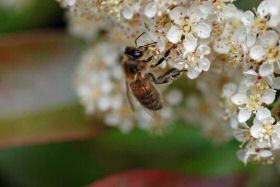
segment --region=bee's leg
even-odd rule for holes
[[[147,51],[149,46],[157,44],[157,42],[151,42],[153,43],[149,43],[145,45],[141,46],[139,46],[139,48],[143,48],[145,52],[146,51],[146,49]]]
[[[150,73],[148,74],[152,81],[156,84],[166,84],[173,80],[177,78],[182,74],[180,73],[187,71],[185,70],[181,70],[174,68],[170,70],[164,74],[156,78],[152,73]]]
[[[153,56],[150,56],[150,57],[142,61],[142,62],[146,63],[150,62],[153,58]]]
[[[165,51],[165,52],[163,56],[164,57],[162,57],[158,60],[156,64],[155,64],[150,67],[154,68],[161,64],[165,59],[166,61],[166,58],[170,55],[171,51],[171,48],[172,50],[175,46],[176,48],[176,45],[171,46],[168,50]]]
[[[159,59],[156,64],[150,66],[153,68],[157,67],[159,65],[165,60],[166,60],[166,58],[170,55],[171,49],[172,48],[168,49],[169,50],[165,51],[164,56]]]

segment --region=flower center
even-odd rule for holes
[[[258,109],[262,106],[261,96],[258,94],[256,95],[252,95],[249,97],[250,101],[246,104],[246,107],[253,111],[255,113],[257,110]]]
[[[199,58],[195,53],[193,53],[187,57],[188,64],[194,68],[195,70],[199,70],[198,66],[198,62]]]
[[[268,19],[266,18],[256,17],[254,24],[254,30],[261,31],[262,31],[262,32],[267,30],[267,25]]]
[[[191,31],[191,23],[188,18],[187,20],[186,18],[185,23],[183,27],[184,34],[185,33],[190,33]]]
[[[267,52],[268,56],[267,54],[269,60],[271,61],[269,62],[273,62],[273,63],[277,61],[278,58],[279,60],[280,56],[280,53],[278,49],[278,47],[271,47],[273,48],[269,48]]]

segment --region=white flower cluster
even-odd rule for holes
[[[274,120],[280,118],[278,113],[271,112],[279,107],[275,101],[278,89],[280,89],[279,74],[280,56],[279,37],[280,1],[270,0],[265,0],[260,3],[255,13],[249,11],[243,12],[238,10],[233,6],[229,7],[228,13],[219,19],[225,19],[226,23],[223,25],[224,29],[218,28],[222,25],[217,26],[219,31],[214,40],[214,48],[218,54],[222,54],[244,74],[239,81],[225,83],[222,96],[226,104],[224,106],[234,135],[242,144],[243,149],[238,152],[239,158],[245,163],[252,161],[264,163],[271,163],[273,159],[273,152],[280,149],[280,132],[278,126],[278,122]]]
[[[145,30],[146,34],[141,37],[139,43],[144,44],[155,42],[156,46],[149,47],[154,63],[170,50],[168,57],[160,66],[159,71],[164,71],[174,67],[187,72],[182,74],[191,79],[197,79],[197,90],[183,90],[179,86],[178,91],[171,90],[170,100],[176,100],[175,105],[180,104],[183,98],[181,93],[192,92],[187,100],[192,114],[196,113],[200,115],[187,115],[188,119],[207,124],[203,126],[206,132],[213,135],[222,134],[227,138],[231,134],[242,143],[242,148],[238,153],[240,159],[245,163],[252,161],[267,163],[272,162],[274,152],[280,149],[280,130],[279,126],[280,100],[279,94],[280,80],[280,0],[263,0],[254,11],[244,11],[239,9],[233,4],[233,0],[106,0],[58,0],[68,11],[71,32],[88,40],[95,39],[100,30],[107,30],[107,40],[111,40],[113,44],[101,44],[115,50],[102,48],[99,44],[85,55],[79,75],[78,88],[80,97],[88,112],[98,111],[105,115],[105,121],[112,125],[123,125],[122,129],[131,129],[137,117],[142,119],[137,121],[141,126],[150,127],[152,122],[142,117],[141,112],[136,114],[132,121],[128,109],[124,109],[123,104],[125,100],[123,90],[124,79],[117,60],[118,49],[128,45],[134,45],[135,38]],[[175,114],[185,117],[184,108],[177,112],[171,103],[164,107],[162,114],[168,120],[176,119]],[[86,63],[86,58],[95,58]],[[116,57],[110,57],[109,53]]]

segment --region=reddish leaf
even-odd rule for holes
[[[141,170],[137,171],[132,171],[120,174],[114,175],[92,184],[87,187],[241,187],[245,186],[246,181],[246,177],[242,176],[232,176],[220,178],[211,178],[195,176],[191,176],[172,172],[153,170]]]

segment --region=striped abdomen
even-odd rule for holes
[[[139,78],[134,81],[130,82],[130,87],[133,94],[137,99],[145,108],[155,111],[160,110],[162,107],[161,98],[160,100],[160,95],[156,89],[153,85],[148,77],[140,79],[141,78]]]

